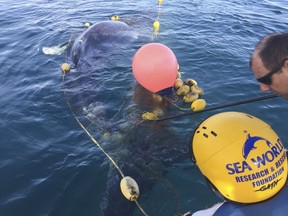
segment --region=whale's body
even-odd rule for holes
[[[183,154],[188,148],[178,140],[177,135],[161,125],[139,124],[143,112],[153,109],[151,94],[138,85],[135,89],[135,82],[131,68],[132,57],[144,41],[139,42],[135,33],[124,22],[106,21],[93,25],[80,35],[69,48],[67,53],[69,61],[74,65],[74,69],[65,76],[64,86],[67,98],[75,115],[109,155],[113,158],[125,175],[134,178],[140,187],[140,201],[165,175],[167,166],[177,159],[188,156]],[[120,188],[121,175],[111,163],[106,188],[101,207],[102,214],[106,216],[123,215],[142,215],[135,203],[127,200],[121,193]],[[165,197],[170,190],[165,190]]]
[[[133,35],[131,30],[127,24],[123,22],[113,21],[104,21],[95,24],[90,27],[82,34],[75,40],[71,48],[70,56],[72,60],[73,64],[77,66],[81,61],[86,60],[87,62],[87,58],[101,54],[102,51],[107,52],[107,50],[111,51],[114,49],[120,49],[119,46],[123,46],[128,43],[131,42]],[[117,43],[117,47],[113,46]]]

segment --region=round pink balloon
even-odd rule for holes
[[[178,64],[177,59],[175,55],[170,48],[162,44],[158,43],[148,43],[140,48],[136,53],[133,58],[132,63],[132,69],[135,79],[145,88],[155,93],[157,92],[173,86],[177,76]]]

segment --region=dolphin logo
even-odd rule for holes
[[[269,148],[271,144],[268,140],[267,140],[261,137],[257,136],[253,136],[251,137],[249,133],[247,137],[247,138],[244,144],[242,154],[243,152],[243,157],[246,159],[251,151],[255,149],[256,149],[255,144],[258,141],[262,140],[266,141],[266,145],[267,144]]]

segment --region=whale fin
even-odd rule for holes
[[[49,47],[44,47],[42,48],[42,52],[46,55],[59,55],[63,53],[67,48],[69,45],[70,41],[68,42],[67,42],[63,44],[58,45]]]

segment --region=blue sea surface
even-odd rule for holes
[[[196,211],[210,206],[221,201],[209,188],[199,170],[191,161],[190,148],[192,133],[199,123],[213,114],[225,111],[235,111],[246,112],[259,118],[270,124],[287,147],[288,102],[281,97],[187,116],[166,121],[162,124],[139,126],[136,119],[140,117],[141,103],[150,104],[134,90],[135,82],[131,67],[132,54],[146,42],[160,42],[171,48],[177,57],[183,77],[195,79],[204,91],[207,107],[226,104],[265,95],[259,91],[259,85],[249,67],[249,58],[258,40],[270,32],[287,32],[288,20],[288,8],[286,0],[242,0],[194,0],[172,1],[164,0],[160,8],[156,1],[148,0],[133,1],[129,0],[112,1],[108,0],[73,0],[69,1],[51,0],[40,0],[14,1],[0,0],[0,23],[1,27],[0,42],[0,117],[0,216],[78,216],[103,215],[103,205],[112,194],[107,194],[113,174],[113,165],[79,126],[67,104],[64,90],[69,91],[68,97],[76,114],[85,111],[88,117],[94,114],[91,125],[85,124],[91,133],[115,160],[120,164],[148,168],[140,175],[153,180],[145,192],[140,190],[139,202],[147,214],[160,216],[179,215],[188,211]],[[89,95],[84,94],[64,84],[59,66],[67,60],[65,53],[58,55],[44,55],[42,48],[63,44],[83,32],[85,22],[95,23],[107,20],[114,15],[118,15],[122,19],[128,21],[141,40],[133,45],[128,55],[117,55],[121,60],[116,62],[108,57],[99,65],[99,69],[110,71],[113,76],[106,73],[102,80]],[[124,196],[115,201],[115,212],[107,215],[125,216],[117,203],[126,203]],[[152,25],[159,14],[160,28],[158,37],[153,37]],[[107,110],[104,115],[101,110],[89,110],[88,98],[90,103]],[[143,215],[136,204],[130,215]],[[174,107],[167,115],[180,114]],[[106,141],[112,133],[116,136],[114,140]],[[94,91],[102,93],[93,98]],[[114,208],[113,203],[109,203],[109,208]],[[85,81],[81,80],[81,85],[85,86]],[[100,95],[108,92],[107,97]]]

